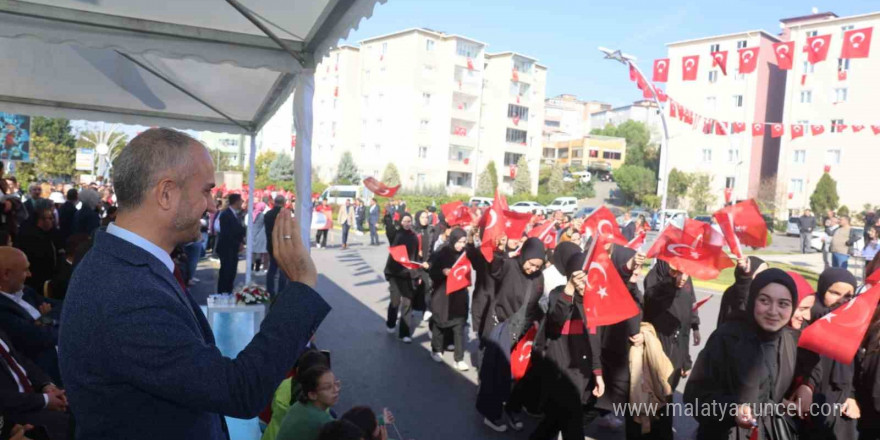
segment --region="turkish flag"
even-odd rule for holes
[[[728,124],[729,123],[725,122],[714,121],[715,127],[715,134],[718,135],[726,135],[728,131]]]
[[[583,294],[584,314],[590,333],[595,333],[596,327],[616,324],[637,315],[639,310],[630,293],[610,259],[609,255],[602,244],[594,241],[591,253],[585,262],[583,269],[587,276]]]
[[[632,64],[628,64],[629,70],[629,77],[631,81],[635,81],[637,80],[639,75],[638,72]]]
[[[669,116],[672,118],[676,118],[677,116],[677,104],[673,102],[671,102],[669,106]]]
[[[813,136],[817,136],[823,133],[824,133],[824,125],[811,125],[810,128]]]
[[[708,296],[696,302],[692,308],[692,312],[697,312],[698,309],[712,298],[712,295],[708,295]]]
[[[872,125],[871,127],[874,134],[876,135],[880,135],[880,125]]]
[[[809,37],[807,39],[807,43],[804,49],[808,54],[808,59],[809,63],[813,64],[826,60],[829,49],[831,36],[830,34],[828,35],[824,35]]]
[[[668,73],[669,61],[668,57],[663,59],[658,59],[654,61],[652,80],[654,82],[668,82]]]
[[[522,238],[526,228],[532,217],[532,213],[523,213],[507,210],[503,210],[502,215],[504,223],[504,231],[506,236],[510,239],[520,240]]]
[[[519,380],[524,377],[530,366],[531,354],[535,339],[538,329],[538,325],[533,325],[517,343],[514,347],[511,353],[510,363],[511,367],[511,373],[513,380]]]
[[[763,136],[765,132],[765,125],[762,123],[754,123],[752,126],[752,132],[753,136]]]
[[[608,208],[603,205],[586,218],[581,227],[581,233],[594,237],[598,236],[598,239],[624,246],[628,245],[628,240],[623,236],[613,214]]]
[[[417,269],[421,267],[421,263],[413,262],[409,259],[407,250],[405,245],[399,245],[395,246],[389,247],[389,252],[393,260],[397,262],[403,266],[409,269]]]
[[[698,69],[699,55],[683,56],[682,63],[683,81],[695,81],[697,78]]]
[[[843,124],[834,124],[833,127],[835,130],[835,131],[839,133],[845,131],[848,126],[849,125]]]
[[[864,125],[858,124],[859,125],[854,124],[852,127],[854,133],[857,133],[863,130],[865,127]]]
[[[703,133],[706,134],[712,134],[713,130],[714,123],[715,121],[711,119],[706,119],[703,124]]]
[[[399,189],[401,185],[390,187],[372,177],[369,177],[363,180],[364,186],[377,196],[381,197],[390,198],[394,196]]]
[[[841,81],[845,81],[847,78],[847,71],[843,70],[839,70],[838,73],[838,80]]]
[[[467,59],[467,67],[469,71],[472,71],[474,68],[473,62],[471,58],[469,56]]]
[[[767,226],[754,199],[750,199],[731,206],[725,207],[713,214],[723,233],[732,252],[741,258],[743,253],[738,252],[740,243],[756,248],[766,247],[768,232]]]
[[[496,240],[500,237],[506,234],[506,226],[507,219],[504,213],[508,212],[508,205],[505,197],[496,189],[495,196],[492,206],[487,209],[480,221],[480,225],[483,229],[483,233],[481,241],[481,251],[486,260],[490,262],[494,259],[494,250],[496,246]]]
[[[557,235],[555,226],[556,222],[554,221],[547,221],[532,228],[528,233],[528,237],[534,237],[540,239],[544,244],[545,248],[551,249],[555,249],[557,242]]]
[[[724,238],[708,224],[687,218],[683,230],[673,226],[667,226],[656,240],[647,254],[647,258],[658,258],[666,261],[679,270],[695,278],[709,280],[716,278],[723,269],[734,266],[733,262],[723,251]]]
[[[872,28],[864,28],[862,29],[854,29],[844,32],[844,39],[840,58],[844,59],[861,58],[867,58],[869,54],[872,34]]]
[[[466,253],[462,253],[451,268],[446,281],[446,294],[449,295],[462,289],[464,289],[471,285],[471,278],[472,266],[470,260],[467,258]]]
[[[774,43],[773,47],[776,57],[778,68],[784,70],[788,70],[792,69],[793,65],[794,41],[788,41],[790,42]]]
[[[866,278],[865,283],[869,285],[875,285],[880,284],[880,269],[876,269],[871,275]]]
[[[723,74],[726,75],[727,57],[728,51],[719,51],[711,54],[712,58],[712,67],[719,67]]]
[[[733,134],[736,134],[744,132],[746,128],[746,124],[743,122],[734,122],[733,125],[732,130]]]
[[[626,247],[638,251],[645,242],[647,233],[645,229],[641,229],[635,237],[627,243]]]
[[[846,365],[850,365],[864,337],[880,298],[880,286],[875,286],[843,305],[839,306],[824,316],[816,320],[803,330],[799,339],[798,346],[833,359]]]
[[[804,126],[800,124],[792,124],[791,127],[791,139],[793,140],[804,135]]]
[[[771,127],[771,137],[776,138],[777,138],[781,137],[784,133],[784,128],[783,124],[779,123],[774,123]]]
[[[724,193],[725,203],[727,204],[731,203],[732,194],[733,188],[729,187],[725,187],[727,188],[724,188]]]
[[[739,73],[745,74],[754,72],[757,66],[759,48],[756,47],[752,48],[747,48],[739,49]]]
[[[516,68],[514,68],[512,72],[512,80],[513,82],[517,82],[519,81],[518,72]]]
[[[453,202],[441,205],[441,212],[442,212],[446,223],[450,226],[467,225],[472,223],[473,219],[470,210],[464,205],[462,201]]]
[[[658,101],[662,103],[664,103],[668,101],[668,96],[665,92],[665,91],[660,88],[655,86],[654,89],[656,93]]]

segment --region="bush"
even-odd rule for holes
[[[393,163],[389,163],[384,170],[381,179],[383,183],[390,187],[400,185],[400,176],[397,167]]]
[[[516,175],[513,184],[513,190],[514,194],[531,194],[531,179],[527,161],[524,155],[520,157],[520,158],[517,164]]]
[[[839,204],[839,199],[836,187],[837,187],[836,181],[830,177],[829,173],[824,173],[818,182],[816,187],[813,193],[810,197],[810,206],[816,214],[823,214],[830,210],[834,210],[838,208]]]
[[[573,196],[579,199],[591,198],[595,197],[596,193],[592,181],[585,183],[577,182],[574,186],[572,193]]]
[[[631,165],[624,165],[613,171],[613,176],[618,185],[618,187],[626,200],[640,204],[642,203],[645,196],[651,195],[656,192],[656,180],[652,171],[644,167]]]
[[[480,196],[486,196],[490,197],[493,196],[498,185],[498,176],[496,166],[494,161],[489,161],[484,171],[479,176],[478,184],[476,193]]]

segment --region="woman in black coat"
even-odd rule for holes
[[[747,440],[758,429],[758,438],[766,440],[785,440],[796,437],[791,418],[784,414],[769,413],[768,404],[781,404],[795,376],[798,332],[788,326],[797,300],[796,285],[790,276],[780,269],[768,269],[757,276],[751,283],[743,319],[728,322],[714,332],[699,355],[685,389],[684,403],[692,405],[694,415],[699,424],[697,438],[701,440]],[[702,410],[712,405],[713,410]]]
[[[759,273],[769,267],[762,259],[754,256],[750,256],[739,261],[734,272],[735,282],[724,291],[718,316],[717,328],[726,322],[733,319],[739,319],[745,311],[745,307],[749,292],[749,287],[754,277]]]
[[[583,292],[587,275],[582,270],[586,256],[580,252],[568,257],[564,264],[567,284],[554,288],[549,295],[548,309],[535,341],[535,349],[542,353],[540,365],[541,400],[545,416],[532,434],[530,440],[555,440],[561,431],[563,440],[582,440],[584,436],[584,409],[590,409],[604,392],[603,374],[599,336],[588,333],[586,319],[583,314]]]
[[[471,325],[479,340],[479,348],[483,350],[485,340],[491,327],[488,323],[492,322],[490,308],[495,296],[495,282],[490,273],[490,264],[483,255],[480,249],[473,241],[478,229],[473,227],[468,233],[465,251],[475,273],[476,277],[471,304]]]
[[[450,270],[463,254],[466,243],[466,234],[461,228],[455,228],[451,232],[445,245],[432,255],[429,265],[433,289],[430,306],[433,313],[430,320],[432,335],[431,343],[432,349],[432,358],[438,362],[443,362],[442,354],[444,350],[444,336],[451,337],[454,342],[454,359],[456,368],[461,371],[466,371],[470,368],[464,361],[464,326],[467,320],[468,312],[468,291],[467,287],[451,292],[447,291],[447,277],[451,275]]]
[[[413,230],[417,237],[418,241],[418,259],[413,261],[424,262],[429,262],[437,236],[435,227],[430,224],[429,216],[427,211],[418,211],[414,217]],[[427,306],[430,302],[430,296],[432,288],[431,278],[426,270],[418,270],[417,273],[421,281],[416,286],[416,290],[413,303],[413,310],[427,313]],[[431,318],[428,314],[427,319]]]
[[[880,440],[880,306],[875,311],[861,348],[858,353],[855,363],[855,392],[861,415],[857,424],[860,440]]]
[[[393,333],[397,321],[398,309],[401,313],[399,332],[399,338],[406,343],[410,343],[413,329],[412,314],[415,289],[418,278],[418,269],[408,269],[397,262],[389,254],[384,271],[385,278],[389,282],[390,298],[386,323],[388,332]],[[408,258],[412,261],[418,261],[418,239],[412,229],[412,216],[404,213],[401,219],[401,229],[395,233],[392,247],[402,245],[406,247]],[[428,267],[428,263],[423,263],[424,268]]]

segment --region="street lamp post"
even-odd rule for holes
[[[661,209],[660,226],[664,225],[667,205],[668,185],[668,178],[669,170],[668,165],[669,149],[669,135],[665,112],[661,104],[655,88],[651,86],[651,93],[653,100],[658,108],[663,129],[663,136],[661,139],[660,156],[660,169],[658,173],[658,191],[661,195]],[[597,48],[605,54],[605,59],[615,60],[634,69],[643,77],[642,71],[637,66],[635,57],[627,54],[623,54],[620,50],[612,50],[602,47]]]

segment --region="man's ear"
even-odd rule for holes
[[[164,210],[169,210],[173,209],[172,199],[174,198],[174,192],[180,189],[177,183],[170,179],[164,178],[159,181],[154,189],[154,196],[159,207]]]

